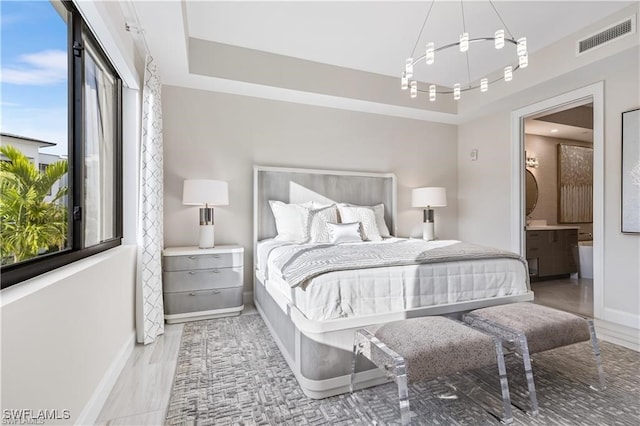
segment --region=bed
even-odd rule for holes
[[[395,238],[396,220],[396,188],[395,175],[388,173],[365,173],[254,166],[254,302],[305,394],[312,398],[323,398],[348,391],[353,334],[359,328],[417,316],[450,314],[493,305],[532,300],[526,265],[520,257],[486,249],[456,241],[425,241]],[[281,240],[274,238],[278,235],[270,200],[293,205],[311,203],[326,205],[385,206],[376,212],[378,224],[383,221],[391,236],[377,241],[336,244]],[[363,360],[356,379],[359,388],[386,382],[387,378],[372,365]]]

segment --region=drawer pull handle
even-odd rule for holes
[[[198,273],[206,273],[208,272],[216,274],[221,272],[220,271],[216,269],[212,269],[212,270],[193,271],[189,271],[188,274],[190,275],[194,275]]]
[[[195,292],[190,292],[189,295],[192,296],[206,295],[215,294],[220,294],[220,291],[216,290],[207,290],[203,291]]]
[[[193,256],[188,256],[189,261],[190,260],[194,260],[198,258],[198,256],[197,256],[191,255]],[[216,259],[220,258],[220,255],[215,254],[210,256],[213,258]]]

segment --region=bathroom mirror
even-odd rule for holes
[[[527,169],[525,174],[526,186],[526,216],[530,215],[534,210],[538,200],[538,185],[534,175]]]

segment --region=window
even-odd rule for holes
[[[0,257],[2,262],[0,281],[3,288],[80,259],[119,245],[122,237],[121,80],[72,3],[65,1],[3,2],[1,45],[2,132],[0,173]]]

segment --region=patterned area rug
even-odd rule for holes
[[[229,425],[374,425],[399,424],[399,413],[396,385],[391,383],[321,400],[313,400],[304,395],[260,316],[260,314],[187,323],[184,328],[177,368],[166,420],[166,424]],[[603,341],[601,347],[608,386],[605,392],[592,391],[585,383],[596,383],[595,368],[589,343],[586,342],[535,355],[534,371],[541,414],[535,418],[524,412],[529,408],[521,362],[512,355],[507,361],[514,413],[515,424],[534,425],[640,425],[640,354]],[[409,389],[413,424],[436,425],[471,425],[500,424],[486,409],[500,415],[499,385],[495,366],[424,383],[412,384]]]

